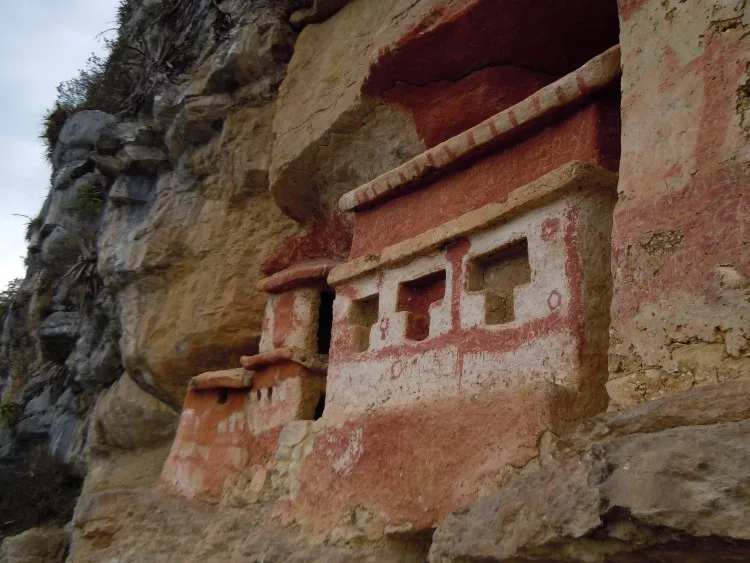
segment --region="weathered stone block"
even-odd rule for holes
[[[112,203],[116,205],[140,205],[145,204],[151,201],[155,198],[155,182],[152,177],[140,175],[123,174],[118,176],[109,193],[109,198]]]
[[[95,145],[103,129],[108,125],[115,121],[115,117],[102,111],[94,110],[86,110],[75,113],[67,119],[60,133],[58,141],[67,148],[90,148]]]
[[[101,453],[112,449],[129,450],[156,445],[169,439],[174,435],[179,418],[177,413],[169,406],[142,390],[128,375],[124,375],[98,399],[90,421],[89,436],[90,447]]]

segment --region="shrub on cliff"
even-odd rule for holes
[[[101,279],[98,274],[97,269],[97,254],[95,244],[87,241],[84,238],[78,237],[77,241],[79,249],[79,254],[78,258],[71,268],[64,274],[63,278],[70,280],[71,288],[77,295],[80,307],[85,307],[101,288]]]
[[[51,162],[54,149],[64,124],[71,112],[71,108],[65,108],[57,101],[45,114],[43,118],[42,130],[39,136],[43,141],[45,145],[45,156]]]
[[[21,415],[21,411],[18,404],[11,402],[0,402],[0,431],[10,430],[15,427]]]
[[[84,185],[80,188],[71,202],[68,207],[68,212],[79,219],[85,220],[95,217],[102,211],[105,198],[103,188],[97,184],[92,183]]]
[[[18,294],[19,292],[22,281],[19,277],[10,281],[7,286],[3,291],[0,291],[0,336],[2,333],[2,325],[9,311],[11,304]]]
[[[175,82],[178,76],[192,67],[205,47],[211,32],[215,40],[222,40],[234,24],[230,17],[219,9],[216,2],[206,2],[202,0],[165,0],[139,9],[135,0],[121,0],[116,13],[116,35],[114,39],[104,39],[105,53],[103,57],[92,54],[77,75],[57,87],[57,100],[45,116],[41,138],[46,142],[48,158],[52,153],[64,121],[70,113],[86,109],[98,109],[112,114],[131,115],[150,111],[154,95],[167,84]],[[143,15],[134,17],[137,12]]]
[[[2,466],[2,477],[0,481],[0,521],[0,544],[5,537],[17,534],[32,527],[46,525],[55,525],[62,526],[71,520],[74,508],[82,486],[82,479],[67,467],[62,465],[49,455],[46,444],[35,443],[9,464]]]

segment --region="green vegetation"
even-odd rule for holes
[[[135,64],[131,59],[131,49],[119,34],[117,40],[103,39],[106,55],[102,57],[92,54],[75,77],[61,83],[57,87],[57,98],[53,106],[44,114],[40,138],[45,142],[47,159],[51,161],[54,149],[65,121],[71,114],[84,109],[96,109],[112,113],[122,113],[129,109],[125,101],[133,84],[132,68]],[[132,0],[121,0],[117,13],[118,33],[133,11]]]
[[[29,320],[32,324],[32,326],[36,326],[40,325],[42,321],[54,311],[52,297],[49,293],[40,293],[36,295],[35,307],[29,316]]]
[[[42,226],[43,222],[41,215],[39,215],[29,220],[26,224],[25,233],[25,240],[30,241],[34,233],[39,230]]]
[[[54,106],[46,112],[43,118],[42,131],[39,137],[44,141],[45,147],[45,155],[48,161],[52,161],[53,152],[63,126],[66,120],[72,111],[72,108],[66,108],[61,106],[59,102],[55,102]]]
[[[41,214],[36,216],[34,219],[26,215],[13,213],[12,215],[26,218],[27,220],[25,227],[25,240],[30,241],[32,236],[34,232],[41,228],[43,221]]]
[[[0,430],[10,430],[15,427],[20,417],[20,410],[17,404],[10,402],[0,402]]]
[[[131,0],[120,0],[117,10],[116,16],[116,20],[119,28],[122,28],[127,22],[133,14],[133,8]]]
[[[135,0],[120,0],[116,15],[117,28],[110,30],[116,33],[115,39],[103,38],[106,54],[102,57],[92,54],[77,75],[57,86],[57,100],[44,117],[41,136],[47,146],[47,157],[51,158],[64,122],[71,113],[87,109],[95,109],[118,115],[133,115],[150,112],[154,94],[166,84],[175,82],[178,76],[192,66],[201,52],[201,35],[205,19],[210,17],[229,29],[234,23],[212,2],[206,3],[201,0],[165,0],[147,9],[148,18],[139,18],[137,25],[131,21],[134,12]],[[145,38],[149,29],[159,29],[166,39],[159,42],[149,42]]]
[[[79,237],[77,240],[80,252],[77,260],[69,270],[64,274],[63,278],[69,278],[71,285],[71,289],[78,293],[79,298],[79,302],[82,308],[92,298],[96,295],[101,286],[101,279],[98,274],[97,269],[97,255],[95,247],[93,243],[89,243]]]
[[[89,219],[98,215],[102,210],[105,199],[104,190],[100,185],[92,183],[81,186],[68,206],[68,211],[73,215],[79,219]]]
[[[0,292],[0,335],[2,332],[2,325],[8,313],[11,304],[20,292],[20,287],[23,280],[19,278],[16,278],[8,283],[7,288]]]

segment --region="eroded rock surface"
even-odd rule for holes
[[[60,529],[54,528],[32,528],[19,535],[6,538],[0,546],[0,560],[4,563],[62,563],[65,559],[69,538],[68,533]]]
[[[0,392],[13,428],[0,431],[0,500],[24,518],[0,522],[0,561],[61,561],[68,536],[56,528],[21,530],[44,523],[64,526],[86,477],[71,526],[70,561],[425,561],[477,561],[694,562],[750,560],[748,476],[750,347],[748,330],[750,278],[744,216],[747,210],[750,7],[742,0],[685,2],[673,0],[542,0],[532,7],[514,0],[286,0],[279,2],[134,0],[120,32],[157,63],[152,74],[135,84],[123,112],[81,111],[67,118],[53,152],[50,194],[29,227],[28,273],[1,326]],[[266,298],[257,286],[260,279],[310,259],[347,260],[351,251],[352,219],[338,209],[339,196],[533,94],[617,43],[622,41],[622,160],[614,233],[609,379],[588,414],[610,408],[569,433],[571,409],[560,403],[560,424],[541,424],[506,440],[507,427],[534,416],[528,397],[501,398],[498,409],[479,395],[384,418],[373,394],[367,430],[342,416],[326,438],[324,424],[298,420],[245,457],[248,440],[218,444],[229,477],[214,478],[210,505],[181,499],[161,481],[187,383],[201,372],[238,368],[240,357],[258,352]],[[376,231],[361,258],[369,261],[401,229],[416,234],[435,201],[425,200],[391,232]],[[407,513],[419,504],[422,519],[410,522],[365,505],[379,495]],[[595,117],[597,137],[619,138],[619,122]],[[573,133],[560,142],[559,157],[583,142]],[[191,443],[184,455],[207,459],[212,450]],[[420,488],[429,487],[440,503],[424,508]],[[455,484],[467,464],[482,477]],[[307,514],[292,511],[294,498],[309,500]],[[335,473],[302,472],[302,464],[333,468]],[[499,182],[520,180],[522,168],[511,168]],[[485,494],[484,498],[440,521],[451,509]],[[409,495],[395,493],[394,481],[406,482]],[[605,164],[615,171],[619,160],[613,153]],[[454,201],[472,196],[453,189]],[[530,160],[548,162],[542,150]]]
[[[480,560],[485,561],[641,561],[652,553],[665,551],[664,561],[704,560],[708,552],[727,561],[750,556],[750,535],[746,524],[750,515],[750,497],[746,494],[748,451],[750,444],[750,413],[744,401],[750,385],[740,382],[698,390],[589,420],[571,435],[562,438],[540,458],[540,466],[529,470],[501,490],[450,516],[436,531],[430,557],[433,562]]]

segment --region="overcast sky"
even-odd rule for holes
[[[101,55],[102,45],[96,34],[114,26],[117,0],[0,0],[0,51],[3,55],[0,77],[0,291],[13,278],[24,276],[23,257],[26,253],[25,230],[26,218],[11,215],[15,213],[34,217],[38,213],[49,186],[50,169],[44,158],[44,148],[38,137],[42,115],[54,102],[57,84],[74,76],[93,51]]]

